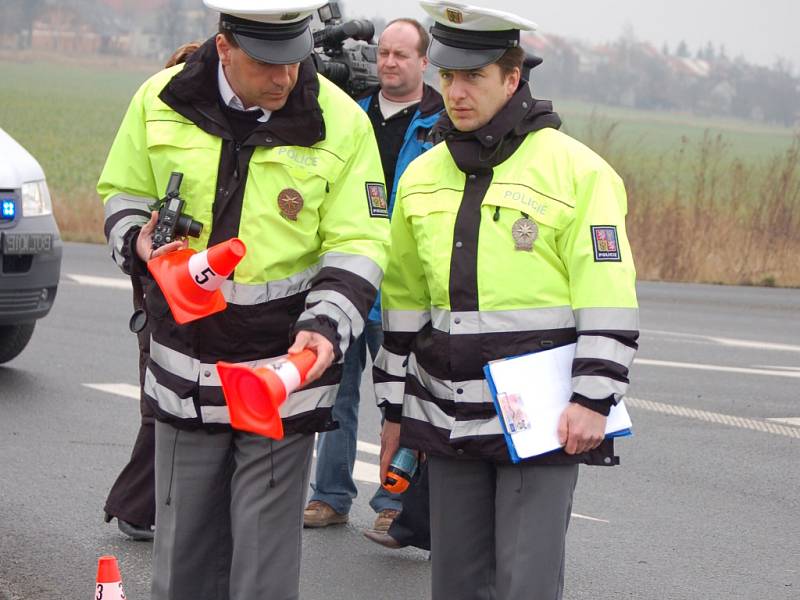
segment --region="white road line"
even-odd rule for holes
[[[603,519],[596,518],[576,513],[572,512],[571,515],[574,518],[582,519],[591,521],[596,522],[606,523],[610,523],[610,521]]]
[[[771,422],[782,423],[800,427],[800,418],[767,418],[766,420]]]
[[[733,367],[720,365],[689,363],[636,358],[634,362],[639,365],[677,368],[735,373],[760,375],[778,377],[800,378],[800,371],[783,371],[741,367]]]
[[[119,277],[105,277],[77,274],[65,274],[65,276],[79,284],[84,285],[117,289],[124,289],[129,290],[132,288],[130,279],[121,278]]]
[[[800,352],[800,346],[796,345],[759,341],[744,340],[740,339],[686,333],[680,332],[659,330],[641,329],[641,333],[672,337],[702,340],[726,346],[781,351]]]
[[[139,386],[121,383],[112,384],[90,383],[84,383],[83,386],[100,391],[139,400],[140,396],[140,390]]]
[[[718,413],[635,398],[625,397],[625,403],[629,406],[669,415],[682,417],[739,428],[793,438],[800,439],[800,428],[782,425],[765,420],[754,419]]]
[[[354,466],[353,478],[364,483],[375,484],[379,484],[379,466],[376,464],[368,463],[357,459]]]
[[[357,447],[358,451],[378,456],[380,455],[380,446],[378,445],[365,442],[359,440],[357,443]]]

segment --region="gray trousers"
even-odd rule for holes
[[[561,600],[563,592],[565,540],[579,466],[538,466],[527,464],[505,465],[484,461],[460,460],[431,456],[429,462],[431,524],[432,600]]]
[[[302,515],[309,476],[314,435],[292,435],[278,441],[239,431],[210,434],[204,431],[180,431],[165,423],[156,422],[156,532],[153,553],[152,600],[293,600],[299,597]]]

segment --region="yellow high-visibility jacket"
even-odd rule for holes
[[[591,150],[552,127],[530,127],[529,132],[515,138],[516,150],[501,162],[486,166],[484,158],[492,153],[482,143],[498,139],[533,111],[529,94],[518,92],[501,115],[463,144],[442,143],[411,163],[400,181],[392,224],[392,251],[382,287],[385,342],[377,358],[374,373],[376,394],[388,420],[401,421],[401,445],[438,455],[508,460],[508,451],[482,368],[490,361],[578,342],[573,365],[573,401],[605,414],[628,389],[628,371],[637,346],[638,320],[634,266],[625,228],[626,196],[622,181],[612,168]],[[542,462],[582,462],[614,465],[613,444],[608,439],[595,451],[574,457],[561,452],[538,459]],[[458,152],[475,155],[459,158]],[[530,250],[525,244],[535,237]]]
[[[146,307],[154,330],[144,390],[158,417],[179,427],[228,427],[229,417],[214,364],[219,360],[256,363],[285,353],[297,329],[316,331],[330,338],[340,359],[351,340],[358,336],[379,287],[387,259],[389,222],[379,205],[384,183],[379,155],[368,117],[344,92],[317,74],[310,59],[301,64],[298,81],[285,107],[253,130],[246,139],[236,139],[220,104],[217,82],[218,61],[212,38],[184,64],[158,73],[143,84],[133,98],[112,147],[97,187],[105,205],[106,233],[115,259],[125,271],[143,271],[133,250],[138,228],[150,218],[148,204],[163,196],[172,171],[184,173],[180,194],[186,202],[185,213],[204,224],[200,238],[189,238],[189,247],[198,250],[238,235],[248,251],[222,289],[229,306],[223,312],[179,327],[154,281],[146,291]],[[342,366],[335,364],[315,386],[295,393],[280,407],[287,432],[331,429],[331,411]]]

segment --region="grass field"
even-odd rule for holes
[[[555,99],[554,103],[564,122],[564,129],[602,154],[622,174],[629,192],[629,230],[641,278],[800,286],[800,172],[799,138],[792,131],[751,122],[605,107]],[[42,163],[53,195],[55,214],[65,238],[84,241],[102,241],[102,210],[94,188],[119,123],[134,91],[159,66],[101,62],[90,65],[61,60],[16,62],[0,55],[0,80],[3,86],[0,104],[0,126],[24,145]]]
[[[699,117],[689,114],[649,111],[602,105],[591,105],[587,103],[566,100],[553,103],[564,121],[564,131],[581,139],[588,128],[599,123],[617,123],[616,142],[639,154],[650,155],[673,151],[683,144],[699,144],[706,134],[721,135],[729,149],[731,155],[749,161],[761,162],[790,147],[795,133],[790,129],[737,119]]]

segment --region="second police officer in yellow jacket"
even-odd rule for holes
[[[399,445],[422,451],[429,457],[433,600],[531,599],[554,600],[562,595],[565,539],[579,464],[616,465],[613,441],[603,439],[606,415],[627,390],[629,369],[637,347],[638,319],[634,267],[625,227],[626,196],[622,180],[600,156],[558,130],[560,123],[549,102],[534,100],[520,70],[524,54],[519,45],[520,31],[533,29],[535,24],[509,13],[439,0],[422,0],[421,5],[435,20],[428,57],[438,69],[448,117],[442,142],[410,165],[399,182],[392,224],[392,249],[382,288],[385,339],[374,368],[376,394],[386,416],[382,437],[381,474]],[[566,345],[578,342],[572,370],[573,396],[558,425],[564,449],[513,465],[482,369],[489,361]]]

